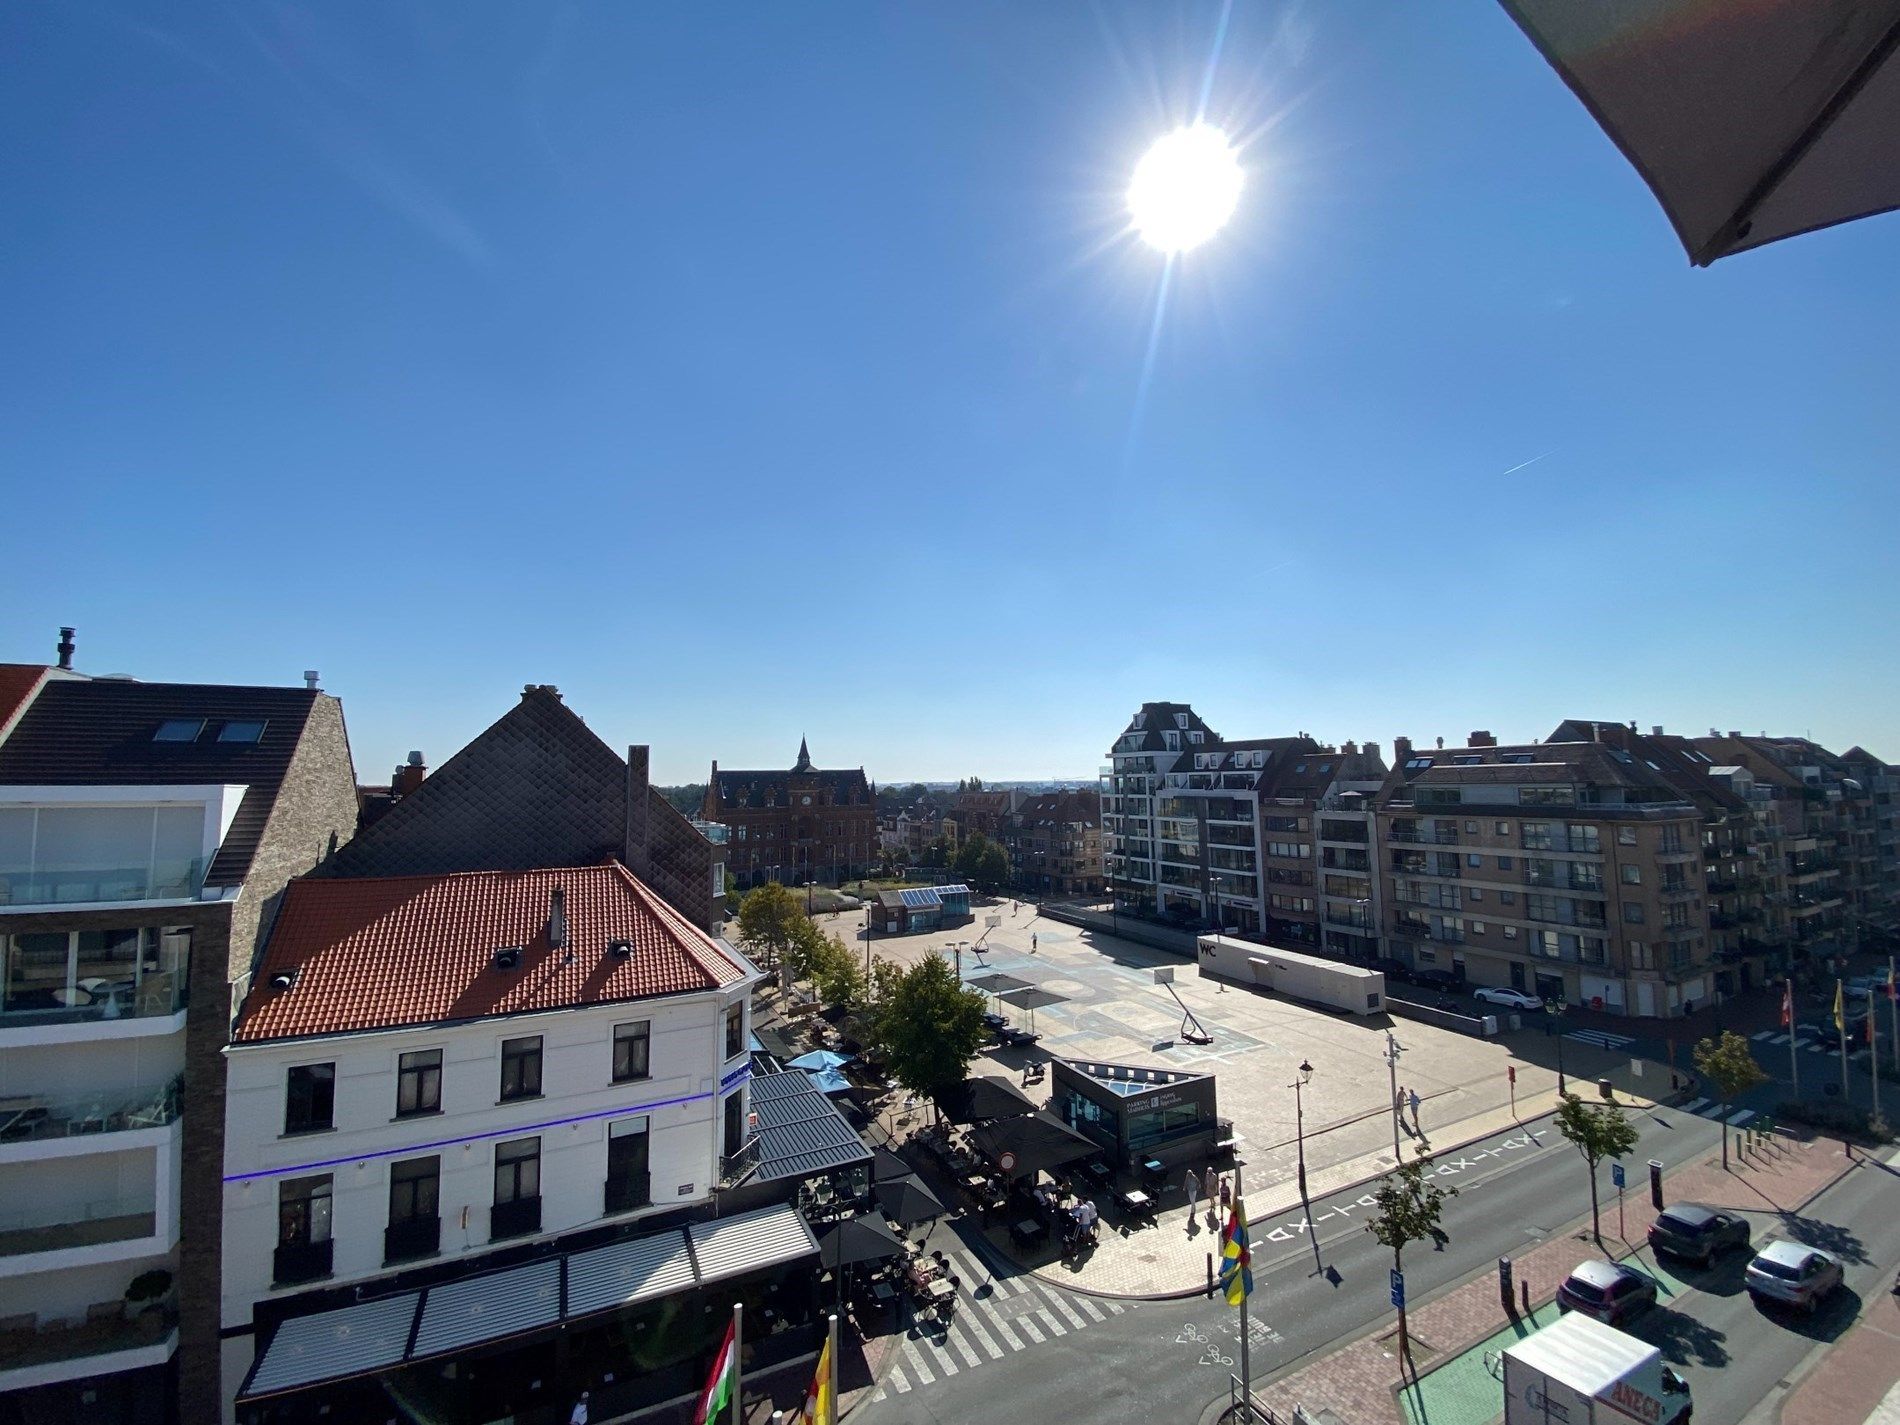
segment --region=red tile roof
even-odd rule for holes
[[[48,671],[45,665],[0,664],[0,740],[3,740],[40,686]]]
[[[465,1020],[716,989],[739,982],[747,971],[731,955],[617,863],[577,868],[379,878],[304,878],[290,883],[233,1038],[240,1043]],[[555,950],[548,939],[551,891],[563,889],[568,948]],[[503,947],[522,947],[519,967],[496,969],[493,954]],[[631,956],[616,959],[606,947],[617,938],[632,942]],[[290,989],[272,990],[270,981],[281,973],[295,974]]]

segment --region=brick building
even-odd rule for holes
[[[1000,839],[1008,855],[1013,884],[1026,892],[1059,895],[1099,894],[1103,887],[1100,793],[1093,788],[1021,796],[992,835]]]
[[[797,760],[790,770],[722,770],[714,760],[702,809],[702,819],[729,827],[726,855],[729,873],[747,888],[771,881],[792,885],[813,881],[836,884],[865,873],[877,857],[880,837],[874,796],[863,769],[829,770],[814,767],[805,740],[801,739]]]

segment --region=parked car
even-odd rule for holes
[[[1751,1241],[1748,1221],[1738,1214],[1726,1213],[1695,1203],[1681,1203],[1670,1207],[1658,1215],[1648,1230],[1648,1243],[1653,1250],[1709,1266],[1720,1252],[1733,1248],[1747,1248]]]
[[[1654,1305],[1658,1294],[1656,1280],[1626,1265],[1602,1260],[1591,1260],[1582,1263],[1559,1285],[1556,1298],[1560,1311],[1575,1311],[1614,1327]]]
[[[1746,1267],[1744,1285],[1758,1305],[1770,1302],[1794,1307],[1812,1315],[1829,1294],[1842,1285],[1845,1273],[1839,1260],[1825,1250],[1784,1240],[1769,1243]]]
[[[1529,992],[1506,987],[1481,987],[1474,992],[1474,998],[1486,1003],[1524,1010],[1540,1010],[1543,1002],[1539,997]]]

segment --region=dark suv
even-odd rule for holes
[[[1653,1250],[1709,1266],[1720,1252],[1733,1248],[1747,1249],[1750,1244],[1750,1230],[1746,1219],[1736,1214],[1721,1212],[1700,1204],[1684,1203],[1669,1207],[1657,1217],[1648,1230],[1648,1243]]]

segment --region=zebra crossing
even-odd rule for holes
[[[1838,1034],[1829,1031],[1825,1025],[1819,1027],[1803,1025],[1793,1032],[1768,1030],[1759,1031],[1749,1037],[1754,1043],[1768,1047],[1787,1048],[1792,1039],[1801,1050],[1814,1053],[1835,1053],[1838,1048]],[[1849,1050],[1850,1062],[1864,1063],[1871,1057],[1873,1050],[1864,1044]]]
[[[983,1366],[990,1362],[1137,1309],[1139,1304],[1071,1293],[1046,1285],[1028,1273],[997,1277],[972,1252],[962,1249],[946,1253],[952,1274],[964,1283],[957,1308],[945,1323],[918,1322],[908,1334],[872,1401],[881,1401]]]
[[[1702,1096],[1682,1106],[1682,1111],[1694,1113],[1713,1121],[1724,1122],[1731,1127],[1744,1127],[1758,1116],[1755,1110],[1740,1109],[1724,1117],[1725,1106]]]
[[[1635,1038],[1603,1030],[1589,1029],[1579,1029],[1565,1032],[1566,1038],[1608,1050],[1617,1051],[1627,1050],[1638,1042]]]

